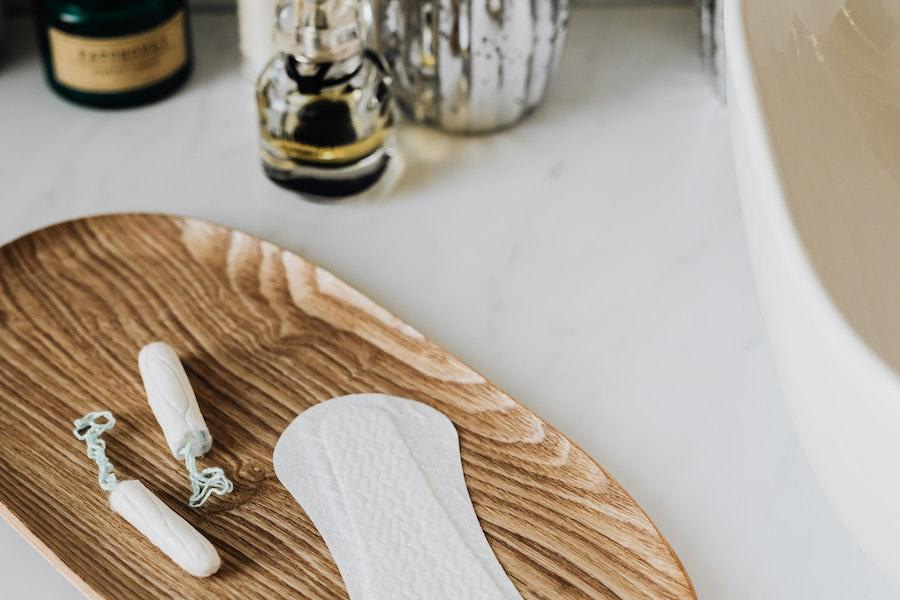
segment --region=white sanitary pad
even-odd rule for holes
[[[379,394],[364,394],[338,398],[316,405],[298,416],[281,436],[273,454],[276,474],[310,517],[330,549],[352,600],[457,600],[461,599],[522,600],[489,546],[474,511],[464,479],[456,430],[447,417],[422,403]]]

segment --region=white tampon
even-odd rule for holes
[[[222,563],[216,550],[206,538],[186,521],[160,500],[139,481],[129,480],[118,483],[109,496],[109,507],[121,516],[144,535],[147,539],[187,572],[198,577],[208,577],[217,571]]]
[[[190,574],[201,577],[206,577],[216,572],[220,566],[221,560],[216,550],[204,536],[161,501],[140,482],[135,480],[119,482],[115,476],[113,467],[106,454],[106,442],[100,437],[115,426],[116,420],[108,410],[89,413],[74,422],[73,435],[87,444],[87,456],[97,464],[99,488],[109,493],[109,507],[142,533],[149,541]]]
[[[149,404],[163,432],[170,450],[176,458],[185,461],[192,493],[187,504],[194,508],[202,506],[212,494],[224,495],[233,491],[233,485],[221,468],[213,467],[199,469],[195,460],[209,451],[213,441],[198,405],[195,394],[180,360],[174,350],[165,342],[154,342],[144,347],[139,354],[138,362]]]
[[[211,447],[212,439],[198,405],[195,394],[180,360],[174,350],[165,342],[154,342],[144,347],[139,354],[138,362],[149,404],[163,432],[169,447],[175,457],[183,460],[186,452],[191,452],[195,457],[204,455]]]

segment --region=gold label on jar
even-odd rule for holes
[[[167,78],[184,66],[188,59],[184,12],[182,9],[166,22],[144,33],[108,38],[90,38],[68,34],[52,27],[48,30],[53,70],[56,80],[64,86],[85,92],[118,93],[143,88]]]

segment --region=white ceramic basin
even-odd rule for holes
[[[726,8],[726,28],[729,98],[735,156],[748,238],[761,302],[783,384],[799,433],[825,491],[868,555],[900,585],[900,266],[900,0],[730,0]],[[760,431],[759,444],[766,444],[766,431]]]

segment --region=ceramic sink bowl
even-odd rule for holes
[[[900,319],[900,0],[731,0],[725,9],[729,96],[735,157],[746,228],[759,294],[776,362],[800,437],[823,488],[845,522],[870,557],[900,585]]]

